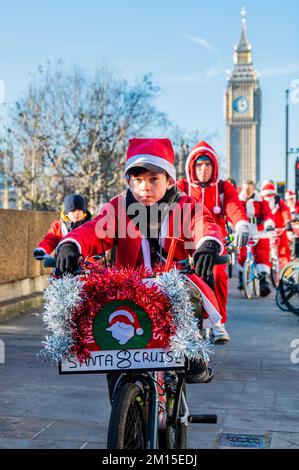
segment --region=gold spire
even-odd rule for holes
[[[251,64],[252,62],[251,46],[248,40],[247,35],[247,31],[246,18],[247,12],[244,6],[241,10],[242,24],[242,31],[240,39],[238,44],[235,48],[235,56],[234,60],[235,64]]]

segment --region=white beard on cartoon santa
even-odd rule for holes
[[[121,346],[127,343],[134,335],[134,326],[126,324],[126,323],[118,321],[108,328],[105,330],[111,332],[113,338],[117,340]]]

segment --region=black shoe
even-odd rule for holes
[[[202,361],[197,362],[199,361],[192,360],[191,362],[190,360],[190,368],[187,372],[186,370],[185,382],[188,384],[202,383],[206,383],[210,382],[213,378],[214,374],[212,369],[207,367],[205,363]]]
[[[265,297],[269,295],[271,292],[271,290],[269,284],[267,280],[266,273],[261,273],[260,278],[260,293],[261,297]]]
[[[243,272],[239,271],[239,283],[237,287],[238,288],[236,289],[243,290]]]

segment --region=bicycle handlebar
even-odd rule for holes
[[[230,264],[231,260],[231,258],[229,254],[225,254],[227,255],[217,255],[214,260],[214,265],[217,265]],[[55,268],[56,266],[56,258],[53,256],[49,255],[45,255],[42,261],[43,261],[43,266],[46,268]],[[185,260],[179,262],[177,263],[187,268],[191,268],[189,261],[189,259],[185,259]]]

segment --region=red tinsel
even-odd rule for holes
[[[152,337],[148,345],[149,348],[164,347],[168,345],[170,336],[174,334],[174,329],[172,321],[171,305],[167,297],[155,286],[148,287],[142,281],[150,275],[146,269],[141,267],[137,269],[129,268],[115,268],[117,267],[106,268],[96,264],[91,267],[88,265],[88,272],[81,277],[84,281],[82,296],[83,302],[72,312],[73,328],[72,334],[74,341],[74,345],[70,351],[72,355],[76,355],[80,362],[90,357],[90,337],[91,327],[96,314],[100,311],[106,303],[112,300],[128,300],[142,308],[148,315],[152,323]],[[156,339],[159,332],[159,340]]]

